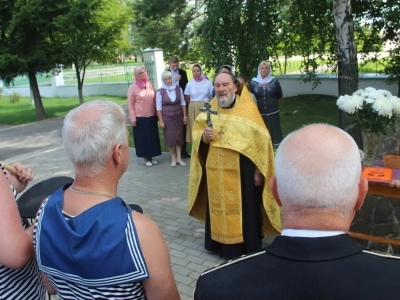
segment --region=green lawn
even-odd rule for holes
[[[35,108],[31,103],[31,99],[27,97],[21,97],[17,103],[10,103],[10,98],[7,96],[0,96],[0,124],[6,124],[15,125],[28,123],[36,121]],[[47,117],[51,118],[63,116],[71,109],[79,105],[79,98],[42,98],[43,105],[45,109]],[[86,101],[97,99],[111,100],[120,104],[127,103],[126,97],[100,96],[88,96],[83,99]]]
[[[280,119],[282,128],[282,132],[284,136],[306,124],[317,123],[326,123],[338,126],[339,122],[339,110],[336,104],[337,97],[322,95],[301,95],[293,97],[284,98],[280,108]]]
[[[321,95],[301,95],[294,97],[284,98],[281,108],[280,116],[283,134],[285,136],[289,133],[307,124],[319,122],[332,124],[338,126],[339,111],[336,105],[336,97]],[[30,99],[25,97],[20,98],[19,103],[10,103],[9,98],[5,96],[0,98],[0,124],[10,124],[12,125],[23,124],[35,121],[35,111]],[[77,98],[42,98],[43,102],[48,118],[63,116],[71,109],[78,106],[79,102]],[[124,105],[128,101],[123,97],[97,96],[85,97],[85,101],[89,101],[95,99],[102,99],[111,100]],[[159,128],[162,151],[168,151],[164,144],[163,131]],[[128,130],[130,135],[129,140],[130,147],[134,147],[132,135],[132,126],[128,125]]]

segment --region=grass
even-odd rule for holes
[[[336,105],[336,97],[323,95],[301,95],[293,97],[284,98],[280,108],[280,117],[283,135],[285,136],[291,132],[307,124],[314,123],[328,123],[337,126],[339,121],[339,111]],[[4,96],[0,98],[0,124],[8,124],[13,125],[29,123],[35,121],[35,111],[30,99],[24,97],[20,98],[19,103],[10,103],[9,98]],[[43,98],[43,103],[48,118],[63,116],[71,109],[79,105],[79,100],[76,98]],[[89,101],[95,99],[102,99],[111,100],[121,104],[127,103],[127,99],[123,97],[97,96],[85,97],[85,101]],[[168,150],[164,144],[163,130],[159,127],[159,133],[162,151],[167,152]],[[129,137],[129,143],[131,147],[134,147],[132,130],[132,126],[128,125]],[[188,150],[190,150],[191,145],[188,145]]]
[[[283,136],[285,136],[291,132],[305,125],[312,123],[326,123],[338,126],[339,122],[339,110],[336,104],[337,97],[322,95],[299,95],[299,96],[284,98],[280,108],[280,118]]]
[[[36,121],[35,107],[31,103],[31,99],[27,97],[21,97],[17,103],[10,103],[10,99],[6,96],[0,96],[0,124],[6,124],[13,125],[24,124]],[[70,110],[79,105],[79,98],[42,98],[43,105],[48,118],[51,118],[63,116]],[[127,103],[126,97],[100,96],[88,96],[83,99],[86,101],[97,99],[111,100],[120,104]]]

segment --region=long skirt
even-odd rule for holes
[[[283,138],[281,129],[280,120],[280,115],[278,110],[277,112],[270,114],[267,115],[263,114],[261,115],[268,130],[270,134],[273,145],[275,146],[279,145]]]
[[[256,187],[254,183],[254,174],[255,166],[250,159],[240,154],[240,166],[242,197],[242,220],[243,236],[244,242],[235,244],[223,244],[211,239],[211,227],[208,201],[207,200],[205,233],[205,248],[209,251],[221,251],[221,255],[226,259],[231,259],[242,255],[260,251],[262,244],[262,235],[261,231],[262,225],[262,217],[261,213],[262,205],[262,187]]]
[[[189,102],[188,109],[188,116],[186,134],[186,142],[192,143],[192,129],[195,121],[200,112],[199,108],[203,108],[206,101],[196,101],[194,102]]]
[[[137,117],[136,122],[136,126],[133,126],[133,137],[136,150],[136,156],[139,157],[149,158],[161,155],[161,148],[159,135],[158,130],[157,118],[155,115],[150,117]]]
[[[183,114],[178,114],[180,115],[169,116],[163,115],[163,119],[165,124],[164,133],[164,140],[166,147],[171,148],[173,148],[178,144],[182,146],[184,142],[183,137]]]

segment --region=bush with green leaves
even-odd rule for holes
[[[10,98],[10,103],[18,103],[21,96],[19,93],[15,92],[14,92],[9,96]]]

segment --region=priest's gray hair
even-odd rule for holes
[[[284,208],[293,208],[297,210],[303,208],[330,209],[338,209],[344,214],[350,213],[354,208],[358,195],[358,186],[361,174],[361,162],[358,146],[350,135],[337,127],[325,124],[313,124],[304,127],[288,135],[281,143],[277,151],[275,161],[277,185],[277,192]]]
[[[110,156],[110,152],[115,145],[119,143],[127,147],[128,143],[126,121],[126,116],[124,111],[121,106],[111,101],[103,100],[94,100],[85,103],[69,111],[64,120],[64,124],[62,130],[63,145],[69,158],[75,167],[76,172],[84,176],[93,177],[98,175],[104,168]]]

